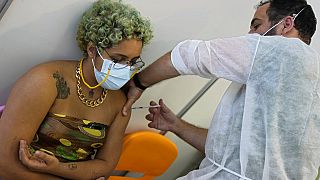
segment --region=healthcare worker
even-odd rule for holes
[[[123,109],[124,114],[141,95],[144,89],[163,80],[182,75],[197,75],[207,78],[222,78],[233,81],[223,97],[215,113],[209,130],[196,127],[177,117],[166,107],[163,101],[159,101],[160,107],[149,109],[150,113],[146,117],[150,122],[149,127],[172,132],[204,153],[205,157],[201,163],[199,169],[193,171],[178,180],[195,179],[199,180],[214,179],[228,180],[239,179],[271,180],[278,179],[291,179],[308,180],[315,179],[320,162],[320,109],[319,70],[320,55],[313,49],[309,45],[316,28],[316,19],[311,6],[304,0],[270,0],[259,3],[251,23],[249,34],[238,37],[215,39],[206,41],[198,40],[188,40],[181,42],[170,52],[161,57],[133,78],[129,83],[128,100]],[[154,101],[150,105],[157,105]]]

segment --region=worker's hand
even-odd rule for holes
[[[135,84],[132,79],[126,84],[126,86],[123,90],[127,95],[127,101],[124,106],[122,110],[122,114],[125,116],[127,116],[128,112],[131,111],[131,108],[134,103],[139,99],[142,94],[143,90],[135,86]]]
[[[146,115],[146,119],[150,121],[152,121],[147,125],[151,128],[153,128],[164,131],[172,131],[174,128],[179,119],[164,103],[162,99],[160,99],[159,102],[160,107],[150,107],[149,109],[149,113],[151,114]],[[151,101],[150,104],[152,106],[157,105],[157,103],[153,101]]]
[[[33,154],[29,151],[27,143],[25,140],[20,140],[19,158],[22,164],[32,171],[42,172],[49,173],[53,171],[58,168],[59,164],[59,160],[55,157],[46,153],[41,151],[37,151]]]

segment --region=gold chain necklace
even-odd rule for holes
[[[78,96],[82,103],[89,107],[96,107],[103,103],[107,96],[107,94],[108,90],[106,89],[103,90],[100,97],[94,100],[90,100],[86,98],[80,85],[80,63],[76,68],[76,76],[75,74],[77,81],[77,90]]]

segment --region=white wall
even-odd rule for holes
[[[76,45],[75,40],[75,29],[78,21],[82,13],[90,3],[91,0],[67,0],[63,1],[47,0],[15,0],[11,5],[3,17],[0,22],[0,60],[1,64],[0,69],[0,103],[4,103],[11,85],[28,69],[36,64],[46,61],[56,59],[77,59],[81,57],[81,54]]]
[[[75,34],[76,26],[82,13],[94,0],[14,0],[0,22],[0,103],[4,103],[11,86],[26,70],[38,63],[55,59],[79,59],[81,54],[77,47],[75,40]],[[241,1],[227,0],[199,0],[195,1],[177,0],[126,0],[131,4],[139,9],[143,15],[147,16],[152,22],[154,28],[155,36],[151,43],[143,51],[142,57],[149,64],[164,53],[172,49],[175,44],[184,39],[208,39],[218,37],[227,37],[245,34],[249,28],[249,24],[254,12],[253,6],[258,2],[254,0]],[[167,104],[177,114],[209,80],[193,76],[187,76],[165,81],[152,87],[145,92],[143,96],[136,105],[147,105],[150,100],[157,100],[162,97]],[[214,110],[222,94],[229,82],[220,80],[217,84],[208,91],[183,118],[200,126],[207,127],[210,122]],[[166,135],[179,146],[179,157],[166,174],[157,179],[169,180],[182,174],[199,161],[201,157],[197,151],[170,133]],[[134,110],[127,132],[144,129],[148,129],[146,120],[143,119],[147,112],[146,110]],[[320,52],[320,34],[319,30],[313,39],[312,46]],[[316,0],[307,1],[313,6],[316,13],[320,11],[320,2]],[[320,20],[320,14],[317,15]]]

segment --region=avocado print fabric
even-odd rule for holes
[[[59,159],[59,161],[64,162],[77,161],[90,160],[95,153],[98,148],[102,147],[106,137],[108,126],[103,124],[93,122],[88,120],[84,120],[60,114],[49,113],[44,120],[40,126],[35,136],[33,141],[30,145],[30,150],[33,151],[40,150],[49,154],[53,155]]]

